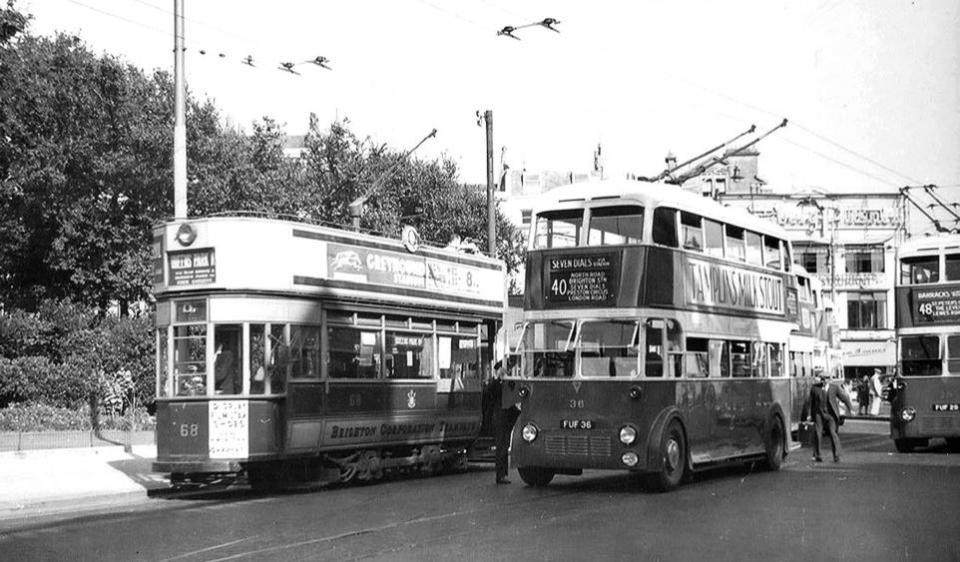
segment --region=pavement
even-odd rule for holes
[[[35,450],[0,453],[0,521],[31,518],[36,516],[109,506],[140,501],[146,498],[149,491],[169,488],[169,483],[162,475],[151,472],[151,465],[156,456],[156,447],[152,445],[135,445],[126,453],[123,446],[109,446],[86,448]]]

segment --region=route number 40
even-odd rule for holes
[[[551,291],[553,295],[563,296],[567,294],[568,284],[566,279],[553,279],[551,286]]]
[[[199,430],[198,424],[193,424],[181,424],[179,428],[179,432],[181,437],[197,437]]]

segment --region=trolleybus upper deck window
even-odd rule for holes
[[[549,211],[537,214],[534,237],[534,247],[538,249],[572,247],[578,245],[583,222],[583,211],[579,209],[567,210]]]
[[[773,268],[778,270],[785,269],[782,263],[781,240],[774,237],[764,235],[764,260],[767,267]]]
[[[942,368],[940,342],[939,336],[913,336],[901,338],[901,363],[903,376],[936,376],[942,374]]]
[[[704,251],[704,247],[702,217],[691,213],[681,212],[681,238],[683,242],[683,248],[700,252]]]
[[[905,258],[901,262],[901,284],[923,284],[939,282],[939,256]]]
[[[638,325],[636,321],[622,320],[611,320],[609,321],[584,321],[580,327],[577,344],[581,357],[581,374],[586,377],[627,377],[636,376],[638,367]]]
[[[588,244],[592,246],[636,244],[641,242],[643,225],[643,207],[634,205],[623,205],[592,208],[589,227]]]
[[[757,265],[762,265],[764,264],[762,252],[763,245],[761,235],[751,231],[745,231],[746,260],[748,264]]]
[[[726,225],[725,232],[726,251],[725,254],[727,258],[742,261],[746,261],[746,253],[744,237],[744,229],[730,225]]]
[[[723,227],[721,223],[707,219],[703,219],[704,241],[705,250],[708,255],[721,258],[724,257],[724,248]]]
[[[949,254],[945,256],[945,276],[947,281],[960,281],[960,254]]]
[[[654,210],[653,226],[653,243],[671,247],[678,247],[678,238],[676,218],[677,210],[663,207],[659,207]]]

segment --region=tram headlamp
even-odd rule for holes
[[[195,241],[197,234],[194,228],[188,223],[182,223],[179,227],[176,234],[176,239],[179,244],[183,246],[190,246]]]
[[[914,420],[916,416],[916,412],[915,408],[911,407],[907,407],[902,410],[900,415],[902,420],[905,422],[910,422]]]
[[[637,465],[639,461],[639,458],[636,452],[631,451],[627,451],[621,455],[621,459],[622,463],[629,467],[633,467]]]
[[[534,441],[537,437],[539,432],[538,428],[532,423],[528,423],[522,428],[521,435],[524,441],[529,443]]]
[[[620,428],[619,435],[620,442],[625,445],[629,445],[633,444],[636,440],[637,436],[637,431],[633,426],[627,425]]]

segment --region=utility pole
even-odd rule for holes
[[[185,110],[184,29],[184,0],[174,0],[175,36],[175,44],[174,48],[175,56],[174,72],[175,78],[175,103],[174,152],[173,156],[174,168],[174,218],[184,220],[187,216],[187,179]]]
[[[496,232],[495,209],[494,174],[493,137],[493,115],[492,110],[485,110],[482,119],[485,123],[486,129],[486,160],[487,182],[488,246],[488,254],[492,257],[496,258]],[[479,124],[479,111],[478,113],[478,126]]]

